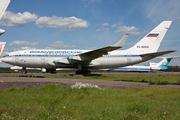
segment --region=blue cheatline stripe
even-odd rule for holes
[[[150,68],[135,68],[125,67],[121,67],[119,68],[115,68],[109,69],[106,71],[119,70],[135,70],[144,71],[142,70],[150,71]]]
[[[71,57],[75,55],[10,55],[12,56],[7,56],[10,57]],[[140,57],[140,55],[104,55],[106,56],[101,56],[104,57]]]

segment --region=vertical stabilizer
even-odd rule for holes
[[[168,67],[167,67],[171,60],[172,59],[174,58],[165,58],[160,62],[159,67],[163,70],[168,70]]]
[[[170,58],[165,58],[161,61],[158,63],[150,63],[150,66],[151,68],[156,67],[160,68],[160,70],[168,70],[168,67],[167,67],[171,60],[172,59],[174,58],[172,57]]]
[[[161,42],[165,35],[172,22],[173,21],[164,21],[161,23],[155,28],[150,32],[136,44],[134,46],[127,50],[134,52],[147,53],[151,52],[155,52],[157,51],[159,47]]]
[[[0,42],[0,57],[2,53],[5,46],[6,42]]]
[[[0,21],[5,11],[9,4],[11,0],[0,0]]]

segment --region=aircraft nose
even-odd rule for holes
[[[1,29],[0,30],[0,35],[4,34],[5,32],[5,30]]]
[[[5,57],[3,58],[1,58],[1,62],[10,62],[11,60]]]

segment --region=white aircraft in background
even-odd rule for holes
[[[16,72],[23,72],[24,70],[24,68],[19,66],[13,66],[11,67],[10,68],[10,69],[15,71]],[[64,71],[75,70],[79,70],[76,68],[56,68],[56,71]],[[26,70],[37,70],[38,71],[43,69],[40,68],[26,68]],[[42,71],[42,73],[46,73],[46,71]]]
[[[2,17],[9,4],[11,0],[0,0],[0,21]],[[1,29],[0,30],[0,35],[4,34],[5,32],[5,30]]]
[[[171,60],[172,59],[175,57],[171,57],[169,58],[165,58],[161,61],[158,63],[152,63],[150,62],[149,66],[129,66],[117,68],[105,69],[101,69],[99,70],[108,71],[164,71],[168,70],[168,67],[167,67]]]
[[[126,40],[128,35],[124,35],[122,39],[115,44],[115,45],[102,48],[93,50],[49,50],[45,49],[25,50],[12,52],[10,53],[6,56],[0,59],[4,62],[12,65],[17,66],[23,67],[24,72],[22,73],[27,73],[26,67],[27,68],[41,68],[42,72],[53,72],[57,70],[55,69],[62,68],[66,68],[78,69],[75,74],[85,74],[90,73],[90,71],[86,69],[102,69],[115,68],[127,66],[132,65],[146,61],[156,57],[159,56],[173,52],[175,52],[175,50],[157,52],[161,42],[172,22],[173,21],[164,21],[161,23],[143,38],[136,44],[132,47],[126,50],[116,50],[123,46],[125,41]],[[5,43],[0,43],[1,44],[5,45],[3,44]]]

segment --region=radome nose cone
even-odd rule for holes
[[[0,35],[4,34],[5,32],[5,30],[1,29],[0,30]]]
[[[4,58],[1,58],[1,62],[4,62]]]
[[[5,58],[1,58],[2,63],[3,62],[7,62],[11,60],[6,58]]]

